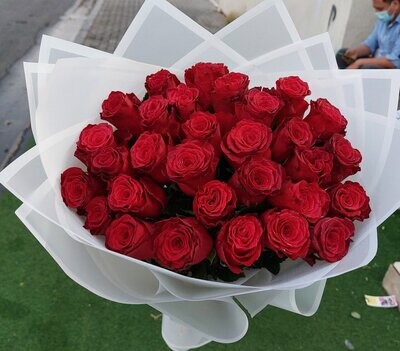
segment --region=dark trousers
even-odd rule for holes
[[[336,59],[339,69],[346,69],[349,65],[349,63],[344,60],[342,56],[347,50],[347,48],[343,48],[339,50],[336,55]],[[364,65],[359,68],[364,69],[380,69],[382,68],[374,65]],[[367,55],[366,57],[368,57]],[[364,56],[363,58],[365,58]]]

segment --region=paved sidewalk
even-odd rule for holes
[[[144,1],[142,0],[119,0],[117,1],[97,0],[98,2],[93,10],[94,16],[88,19],[87,25],[83,27],[82,31],[78,36],[78,41],[85,45],[109,52],[113,52],[126,30],[140,8]],[[225,16],[218,12],[209,0],[169,0],[169,2],[179,9],[205,28],[214,33],[225,25]]]

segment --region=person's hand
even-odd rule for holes
[[[358,52],[357,48],[349,48],[349,50],[348,48],[344,54],[346,56],[355,60],[358,56]]]
[[[360,69],[363,64],[362,59],[360,59],[353,62],[353,63],[349,65],[346,69]]]

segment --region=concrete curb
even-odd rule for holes
[[[95,5],[92,10],[90,14],[85,21],[82,26],[74,41],[78,43],[82,43],[86,37],[94,21],[103,5],[105,0],[97,0]]]

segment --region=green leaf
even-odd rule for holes
[[[211,266],[216,258],[216,251],[214,248],[210,253],[208,257],[207,258],[207,259],[209,262]]]

